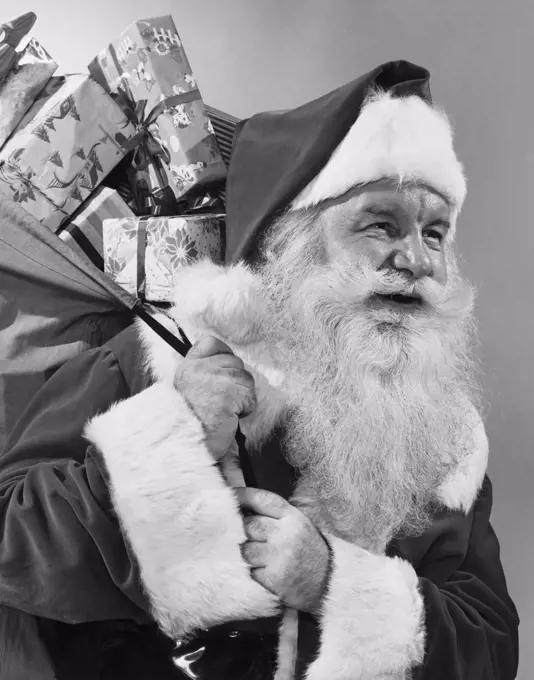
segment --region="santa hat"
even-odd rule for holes
[[[404,61],[395,61],[384,65],[320,98],[291,111],[258,114],[242,123],[237,131],[227,183],[227,210],[226,259],[229,263],[254,257],[261,237],[274,218],[286,210],[297,210],[312,207],[327,199],[341,196],[353,187],[384,178],[417,181],[429,185],[446,197],[453,207],[453,225],[465,198],[466,185],[462,167],[454,152],[451,128],[445,114],[432,106],[428,70]]]

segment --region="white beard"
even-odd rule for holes
[[[396,273],[376,272],[363,260],[357,272],[343,265],[321,264],[320,245],[310,234],[313,226],[286,216],[266,245],[267,260],[259,269],[268,299],[269,308],[263,333],[287,378],[288,405],[286,448],[288,459],[301,471],[303,480],[296,501],[319,524],[345,538],[379,553],[397,533],[416,534],[425,528],[435,506],[436,491],[449,472],[469,450],[473,438],[465,423],[466,402],[477,399],[471,351],[473,289],[459,277],[453,255],[449,253],[449,282],[444,288],[431,281],[414,286],[428,306],[420,311],[370,309],[367,303],[372,292],[388,293],[406,291],[406,280]],[[318,500],[321,509],[320,518],[313,510]]]

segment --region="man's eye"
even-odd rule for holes
[[[366,227],[366,231],[380,231],[388,233],[392,230],[392,225],[388,222],[376,222]]]
[[[434,243],[438,243],[441,244],[444,238],[444,234],[440,231],[435,229],[430,229],[425,232],[425,237],[430,240]]]

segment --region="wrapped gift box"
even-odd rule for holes
[[[224,179],[227,171],[189,63],[171,15],[135,22],[126,29],[119,38],[102,51],[89,65],[89,71],[95,79],[112,93],[119,93],[119,97],[137,120],[137,125],[150,132],[152,148],[161,147],[159,155],[153,156],[141,167],[137,164],[133,184],[135,190],[137,181],[155,191],[170,187],[175,197],[179,198],[191,189]]]
[[[133,217],[134,213],[123,200],[116,191],[106,187],[100,187],[80,208],[67,223],[62,224],[56,233],[64,241],[69,244],[74,251],[84,259],[89,261],[100,269],[104,271],[103,246],[103,220],[129,217]]]
[[[47,105],[47,103],[57,91],[64,87],[69,77],[63,75],[61,76],[52,76],[42,89],[37,95],[32,105],[18,123],[16,127],[15,132],[19,131],[26,127],[32,120],[36,119],[40,110]]]
[[[16,128],[18,124],[57,69],[58,65],[35,39],[32,39],[21,52],[16,63],[5,79],[0,84],[0,149],[6,141]]]
[[[208,258],[216,262],[222,262],[222,231],[224,223],[224,215],[211,214],[168,218],[164,217],[130,218],[105,220],[103,227],[104,261],[105,272],[127,291],[151,302],[172,302],[174,288],[173,273],[178,267],[185,266],[202,259]]]
[[[99,185],[102,180],[130,149],[137,129],[126,117],[121,109],[95,81],[84,75],[67,76],[58,88],[54,85],[48,99],[37,102],[23,119],[24,125],[20,126],[0,152],[0,193],[17,202],[41,222],[54,231],[75,211]]]

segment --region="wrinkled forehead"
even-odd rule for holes
[[[338,198],[328,200],[323,202],[320,207],[320,214],[330,218],[367,211],[378,212],[387,212],[397,210],[406,214],[416,215],[438,213],[441,218],[447,219],[455,212],[455,208],[448,197],[430,185],[420,181],[401,181],[390,178],[386,178],[355,187]]]

